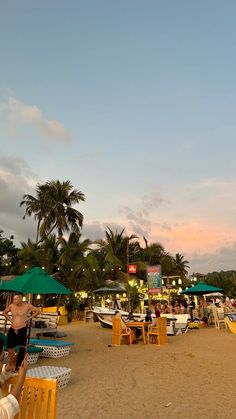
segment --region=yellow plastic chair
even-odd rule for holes
[[[168,343],[167,330],[167,321],[166,317],[161,317],[157,319],[157,325],[159,326],[160,344],[163,344]]]
[[[148,344],[153,343],[157,344],[157,346],[160,346],[160,328],[158,322],[156,322],[158,323],[154,326],[149,325],[148,327],[147,338],[147,342]]]
[[[156,346],[160,346],[160,345],[168,342],[167,331],[167,321],[166,317],[161,317],[157,318],[157,324],[154,326],[150,325],[149,327],[148,325],[147,339],[149,345],[151,341],[153,341],[158,345]]]
[[[118,317],[113,317],[112,322],[112,345],[120,345],[122,341],[122,343],[126,343],[131,344],[132,342],[131,330],[127,327],[126,330],[122,330],[122,328],[121,319]]]
[[[24,385],[22,390],[21,397],[19,402],[20,406],[20,413],[14,417],[16,419],[56,419],[56,412],[57,390],[57,380],[53,379],[39,378],[26,377]],[[2,394],[5,398],[9,393],[11,389],[11,386],[15,384],[17,380],[17,376],[12,377],[2,385]]]

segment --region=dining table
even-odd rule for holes
[[[152,322],[138,321],[128,321],[130,322],[126,322],[126,326],[130,328],[130,329],[134,328],[132,329],[140,328],[142,332],[142,338],[145,345],[147,342],[146,340],[145,325],[146,327],[152,324]]]

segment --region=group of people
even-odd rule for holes
[[[10,394],[6,397],[0,399],[0,419],[13,419],[20,409],[19,401],[22,388],[25,379],[27,368],[27,332],[29,323],[32,318],[37,316],[40,312],[40,309],[26,302],[23,302],[23,294],[19,293],[16,293],[13,298],[13,302],[3,311],[4,317],[12,324],[8,332],[7,337],[8,363],[3,365],[4,355],[4,343],[0,338],[0,384],[9,379],[12,374],[17,372],[17,379],[16,383],[12,388]],[[14,352],[16,347],[19,347],[18,352]]]
[[[170,313],[175,314],[186,314],[190,312],[190,310],[194,309],[195,307],[194,299],[192,298],[191,298],[189,303],[188,304],[187,300],[182,298],[183,299],[176,299],[171,301],[170,305],[169,306],[167,302],[162,303],[156,302],[150,306],[153,313],[155,313],[155,316],[159,318],[162,313],[166,314]]]

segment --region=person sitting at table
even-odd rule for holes
[[[195,308],[195,303],[194,298],[192,295],[190,298],[190,301],[188,305],[189,313],[192,321],[194,320],[193,317],[193,311]]]
[[[179,303],[176,301],[174,308],[175,310],[175,314],[180,314],[180,310]]]
[[[166,302],[163,306],[162,312],[166,314],[170,313],[170,308]]]
[[[146,322],[152,322],[152,315],[151,310],[147,308],[146,310],[145,321]]]
[[[155,303],[154,307],[155,309],[155,315],[156,317],[160,317],[161,315],[161,304],[159,303]]]
[[[121,315],[121,313],[117,311],[116,313],[115,311],[115,317],[116,317],[120,318],[121,322],[121,330],[125,332],[125,333],[129,333],[131,331],[132,335],[132,343],[137,343],[137,339],[141,336],[142,333],[140,328],[135,327],[135,329],[132,329],[132,331],[126,324],[124,320]]]
[[[127,318],[129,321],[135,321],[134,315],[132,311],[130,311]]]
[[[121,328],[122,332],[128,333],[130,332],[130,328],[126,326],[125,322],[124,321],[120,312],[118,311],[115,312],[115,317],[118,318],[116,317],[120,318],[121,324]]]

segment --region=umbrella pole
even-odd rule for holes
[[[30,341],[30,337],[32,325],[32,319],[30,319],[30,321],[28,329],[27,343],[27,347],[29,345]]]
[[[28,329],[27,343],[27,347],[29,345],[30,341],[30,337],[32,326],[32,319],[31,317]],[[33,304],[34,302],[34,294],[29,294],[29,298],[30,302],[32,297],[32,305],[35,305]]]
[[[58,316],[58,310],[60,306],[61,295],[59,295],[57,302],[57,309],[56,307],[57,314]],[[56,330],[54,338],[56,339],[57,335],[57,331]],[[58,318],[57,325],[59,320],[59,315]]]
[[[10,293],[7,293],[6,306],[7,307],[10,305],[11,295]],[[5,317],[4,326],[4,334],[8,333],[7,332],[7,320]]]

